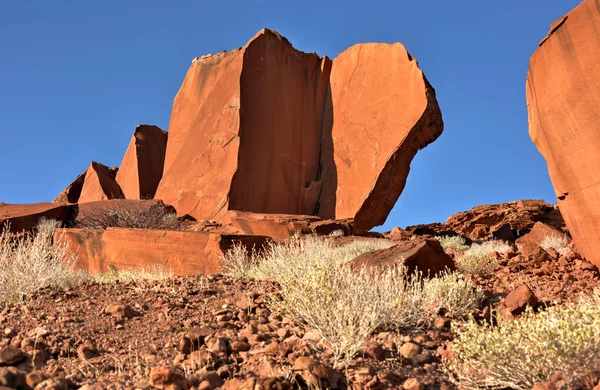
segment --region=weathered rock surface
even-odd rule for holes
[[[58,195],[53,202],[56,203],[78,203],[84,183],[87,171],[86,171],[77,176],[77,178]]]
[[[492,204],[477,206],[470,210],[455,214],[448,219],[445,224],[445,228],[471,239],[485,239],[494,238],[494,234],[501,229],[506,228],[502,225],[508,224],[515,234],[515,236],[520,236],[530,231],[536,222],[540,221],[558,229],[562,229],[565,225],[559,210],[552,205],[546,203],[542,200],[520,200],[520,201],[497,204]]]
[[[367,43],[355,45],[338,55],[333,61],[329,92],[323,125],[322,164],[323,189],[319,203],[318,215],[324,218],[354,218],[356,228],[368,230],[383,223],[399,197],[405,185],[411,162],[417,152],[439,137],[443,129],[442,116],[435,97],[435,92],[413,58],[402,44]]]
[[[156,126],[146,125],[139,125],[135,130],[116,176],[116,181],[120,186],[126,199],[152,199],[155,193],[163,174],[164,162],[168,136],[167,132]]]
[[[87,170],[80,196],[78,202],[82,203],[112,199],[123,199],[124,197],[123,193],[115,178],[117,171],[97,162],[92,162]]]
[[[593,0],[585,0],[578,6],[553,24],[549,33],[531,58],[526,87],[529,118],[529,135],[547,162],[550,176],[558,199],[558,203],[577,248],[584,257],[594,263],[600,265],[600,151],[600,133],[597,128],[600,121],[600,45],[600,2]]]
[[[572,240],[562,231],[557,229],[542,222],[536,222],[530,232],[517,239],[516,242],[518,244],[533,243],[532,244],[540,245],[545,238],[546,237],[564,237],[567,244]]]
[[[154,266],[158,266],[166,270],[172,270],[175,276],[222,273],[221,256],[238,241],[250,250],[255,246],[258,250],[266,244],[266,237],[233,235],[229,236],[212,233],[186,231],[110,228],[105,230],[89,229],[58,229],[55,234],[55,242],[59,245],[65,245],[78,256],[77,269],[87,270],[92,274],[111,270],[140,269]]]
[[[24,230],[31,230],[36,226],[41,218],[54,219],[63,222],[68,221],[72,218],[76,211],[75,205],[67,205],[47,202],[49,203],[21,204],[0,204],[0,231],[4,229],[5,224],[9,223],[11,232],[20,232]]]
[[[451,271],[456,269],[455,263],[450,256],[446,254],[438,241],[433,239],[416,238],[415,240],[400,242],[396,245],[386,249],[377,250],[363,254],[357,257],[349,263],[350,267],[354,269],[365,267],[379,270],[401,266],[406,266],[410,275],[417,269],[425,275],[434,276],[447,269]]]
[[[323,112],[331,63],[329,59],[295,50],[289,42],[274,31],[263,29],[242,48],[229,52],[206,56],[194,60],[175,99],[171,117],[163,178],[155,196],[174,206],[180,215],[189,214],[197,219],[215,219],[230,209],[266,213],[313,214],[320,190],[320,184],[316,182],[318,175]]]

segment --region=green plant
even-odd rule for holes
[[[464,251],[470,249],[469,245],[466,244],[466,240],[462,237],[458,236],[438,236],[434,238],[439,241],[441,245],[444,250],[451,248],[458,251]]]
[[[497,261],[494,257],[490,256],[493,252],[502,253],[508,251],[511,247],[507,244],[501,242],[489,241],[490,242],[485,242],[480,245],[474,245],[457,258],[456,261],[458,269],[463,273],[467,273],[475,275],[482,275],[487,274],[494,270],[498,265]]]
[[[479,325],[472,319],[462,324],[453,324],[455,336],[452,348],[457,355],[456,359],[445,361],[445,366],[453,381],[464,389],[495,388],[530,389],[535,382],[547,381],[557,374],[568,384],[577,379],[594,372],[598,367],[600,357],[600,290],[596,290],[593,294],[581,298],[578,304],[553,307],[536,314],[530,307],[518,320],[506,320],[499,318],[496,326],[488,325]]]

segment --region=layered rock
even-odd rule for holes
[[[318,213],[322,218],[354,218],[356,227],[367,230],[384,222],[404,188],[409,171],[410,164],[416,153],[439,137],[443,129],[443,122],[433,89],[418,66],[417,62],[400,43],[389,44],[369,43],[352,46],[334,59],[330,78],[330,96],[327,100],[323,128],[322,157],[321,161],[323,186]]]
[[[22,204],[0,204],[0,231],[9,225],[9,231],[15,233],[32,230],[42,218],[53,219],[62,222],[67,222],[71,220],[76,213],[75,205],[70,205],[51,203]]]
[[[167,132],[156,126],[146,125],[139,125],[135,130],[116,176],[116,181],[119,185],[126,199],[152,199],[154,196],[159,183],[162,177],[168,136]]]
[[[321,187],[317,180],[319,166],[322,119],[331,62],[314,54],[306,54],[294,49],[288,41],[275,32],[266,29],[261,31],[242,48],[194,60],[175,99],[170,123],[164,175],[155,196],[174,206],[180,215],[189,214],[197,219],[215,219],[230,209],[265,213],[313,214]]]
[[[212,233],[200,232],[139,229],[109,228],[105,230],[89,229],[57,229],[54,238],[56,245],[66,245],[68,249],[77,255],[76,269],[86,270],[93,274],[114,270],[141,269],[158,266],[164,270],[171,270],[175,276],[223,273],[223,268],[221,262],[223,254],[237,242],[250,250],[254,247],[260,249],[266,244],[266,238],[255,236],[230,236]]]
[[[584,0],[579,6],[552,24],[550,32],[530,59],[526,90],[529,118],[529,135],[548,164],[548,170],[558,199],[558,203],[577,248],[584,257],[595,264],[600,266],[600,134],[598,128],[600,121],[600,44],[600,2],[593,0]]]
[[[116,170],[99,163],[93,161],[87,170],[81,192],[78,201],[82,203],[112,199],[123,199],[124,197],[123,193],[119,185],[115,180]]]

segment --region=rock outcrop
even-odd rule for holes
[[[93,161],[87,170],[81,192],[78,201],[82,203],[112,199],[123,199],[124,197],[123,193],[119,185],[115,180],[116,170],[99,163]]]
[[[600,38],[600,3],[595,0],[584,0],[579,6],[553,24],[550,31],[530,60],[526,89],[529,118],[529,135],[547,162],[550,176],[558,199],[558,203],[577,248],[584,257],[595,264],[600,266],[600,134],[599,130],[600,116]]]
[[[76,209],[74,205],[57,204],[49,203],[21,204],[0,204],[0,231],[9,225],[9,231],[16,233],[23,231],[29,231],[33,229],[42,218],[51,219],[63,222],[70,220],[76,213]]]
[[[77,176],[77,178],[69,185],[54,199],[53,203],[78,203],[83,187],[85,179],[87,173],[87,169],[86,171]]]
[[[409,171],[410,164],[416,153],[439,137],[443,129],[442,116],[435,97],[435,92],[413,58],[402,44],[367,43],[355,45],[338,55],[333,61],[330,84],[330,95],[326,101],[322,146],[323,188],[319,204],[318,215],[324,218],[353,218],[357,228],[368,230],[375,226],[383,224],[404,188]]]
[[[274,31],[263,29],[242,48],[229,52],[206,56],[194,60],[175,99],[171,117],[163,178],[155,196],[174,206],[180,215],[189,214],[198,220],[218,218],[228,210],[254,211],[262,213],[313,214],[320,190],[317,180],[319,165],[322,121],[331,61],[313,54],[306,54],[294,49],[289,42]]]
[[[156,126],[146,125],[139,125],[135,130],[122,162],[116,176],[116,181],[119,185],[126,199],[152,199],[155,193],[163,174],[164,162],[168,136],[165,131]]]

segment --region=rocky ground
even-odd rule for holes
[[[452,358],[450,324],[456,319],[441,314],[432,328],[378,333],[371,336],[367,345],[355,359],[333,369],[333,355],[328,352],[316,331],[304,327],[285,316],[270,312],[266,300],[278,295],[278,284],[217,275],[173,278],[168,280],[104,284],[90,282],[66,291],[42,290],[25,303],[4,308],[0,314],[0,384],[12,388],[61,389],[73,388],[146,389],[152,388],[243,389],[326,388],[379,389],[393,388],[416,389],[454,388],[443,368],[442,358]],[[525,245],[497,255],[500,265],[496,272],[480,277],[464,275],[485,291],[487,299],[475,316],[483,318],[496,311],[505,316],[517,315],[527,302],[539,305],[564,304],[573,300],[582,292],[589,292],[600,283],[600,275],[595,267],[572,252],[562,255],[551,249],[543,250],[537,246]]]

